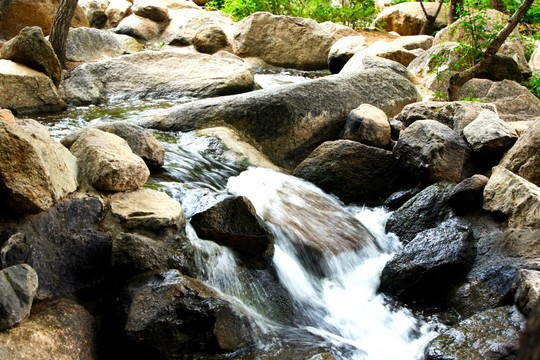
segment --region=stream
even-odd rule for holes
[[[230,194],[247,196],[254,205],[258,214],[267,222],[275,236],[275,251],[272,268],[292,308],[294,317],[275,309],[275,295],[264,281],[258,281],[252,277],[247,282],[241,275],[242,271],[233,252],[210,241],[199,239],[188,221],[185,234],[197,252],[196,259],[200,272],[199,279],[240,303],[251,313],[265,334],[258,348],[263,353],[272,352],[275,359],[287,348],[302,347],[328,351],[339,360],[410,360],[423,358],[423,348],[445,327],[434,319],[396,304],[377,292],[380,275],[385,264],[402,245],[396,237],[384,232],[385,222],[390,213],[381,208],[367,208],[359,206],[345,206],[337,199],[311,184],[286,174],[263,168],[247,168],[226,161],[223,155],[224,149],[217,139],[198,136],[194,133],[175,133],[153,132],[164,145],[167,152],[163,171],[152,175],[145,186],[157,190],[166,192],[180,202],[187,218],[210,207]],[[96,106],[77,107],[58,114],[35,115],[31,117],[48,126],[52,137],[58,140],[77,129],[94,123],[125,120],[131,121],[168,107],[193,100],[189,98],[174,99],[137,99]],[[361,249],[342,252],[338,255],[324,253],[316,259],[298,251],[297,241],[324,241],[333,237],[355,237],[359,227],[364,227],[372,234]],[[289,83],[310,80],[307,75],[286,71],[256,74],[256,81],[264,88],[285,85]],[[281,358],[299,359],[292,353]],[[244,358],[240,353],[233,358]]]

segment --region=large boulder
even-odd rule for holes
[[[303,70],[313,70],[326,69],[328,56],[331,46],[341,37],[358,35],[356,31],[345,26],[327,22],[320,24],[310,19],[273,15],[266,12],[257,12],[235,24],[234,37],[234,48],[237,55],[243,57],[257,57],[272,65]]]
[[[77,178],[78,174],[77,159],[57,142],[50,138],[47,128],[32,120],[26,120],[13,124],[0,120],[0,196],[4,209],[8,207],[13,212],[22,214],[40,212],[47,209],[70,193],[75,191],[78,186]]]
[[[121,44],[114,35],[107,31],[90,28],[84,28],[71,28],[69,31],[66,43],[66,59],[70,61],[81,62],[95,61],[119,56],[123,54],[123,50]]]
[[[31,317],[22,324],[6,332],[0,332],[0,359],[32,359],[36,360],[59,359],[69,359],[92,360],[97,357],[96,330],[96,324],[93,317],[84,307],[66,299],[54,300],[41,303],[34,307]]]
[[[93,124],[72,133],[64,137],[61,141],[62,145],[70,149],[73,144],[85,133],[91,129],[96,129],[114,134],[126,140],[133,153],[141,157],[150,169],[163,167],[165,155],[165,150],[162,144],[150,133],[139,126],[122,121],[116,122]]]
[[[129,35],[144,43],[157,39],[163,31],[166,26],[167,22],[158,22],[133,14],[131,14],[120,21],[116,28],[114,30],[115,33]]]
[[[340,72],[341,74],[352,73],[360,71],[368,70],[373,69],[390,70],[401,76],[408,79],[410,75],[406,67],[399,63],[395,61],[383,58],[361,51],[352,56]]]
[[[143,160],[132,152],[126,141],[116,135],[96,129],[89,129],[71,146],[70,150],[77,158],[79,162],[81,171],[80,175],[81,183],[86,186],[90,185],[100,190],[113,191],[122,191],[139,188],[145,183],[150,174],[149,170]]]
[[[182,95],[199,97],[225,95],[249,91],[253,89],[254,83],[253,70],[245,63],[238,60],[219,58],[204,54],[182,54],[170,51],[145,52],[128,55],[118,58],[83,64],[74,70],[69,78],[64,83],[67,100],[74,104],[101,103],[112,97],[117,98],[137,97]]]
[[[27,264],[22,264],[9,267],[0,271],[0,288],[2,295],[0,299],[0,332],[17,324],[29,316],[34,296],[36,295],[38,286],[38,277],[35,271]]]
[[[161,22],[168,20],[169,16],[167,6],[160,0],[134,0],[132,10],[134,14],[154,21]]]
[[[340,74],[275,89],[265,89],[250,93],[221,98],[200,100],[178,106],[143,120],[143,126],[169,131],[183,131],[206,127],[221,122],[227,123],[242,131],[258,143],[262,151],[276,165],[292,169],[308,156],[312,150],[325,141],[338,139],[349,113],[360,104],[370,104],[382,109],[389,117],[397,114],[406,104],[418,101],[419,95],[415,87],[406,79],[389,71],[372,70],[345,74]]]
[[[407,127],[417,120],[436,120],[450,127],[460,134],[462,134],[464,128],[470,123],[477,118],[480,113],[484,110],[490,110],[497,113],[497,110],[494,104],[486,103],[463,101],[450,102],[432,101],[426,101],[409,104],[405,106],[396,119],[400,121]]]
[[[540,187],[515,174],[501,166],[496,166],[484,190],[484,209],[500,214],[508,218],[508,223],[509,227],[516,228],[525,227],[537,230],[540,229]]]
[[[10,60],[27,66],[33,69],[44,73],[51,78],[56,86],[60,85],[62,68],[51,44],[45,39],[41,28],[36,26],[24,28],[16,37],[5,43],[0,52],[0,58]]]
[[[511,149],[506,154],[501,161],[500,165],[506,168],[516,174],[539,186],[540,186],[540,153],[538,150],[540,147],[540,120],[536,120],[520,137]]]
[[[49,34],[56,11],[61,0],[46,0],[42,1],[28,0],[13,0],[11,1],[4,1],[0,13],[0,39],[10,39],[17,35],[24,27],[33,26],[39,26],[43,31],[45,35]],[[79,27],[83,26],[88,27],[89,23],[82,9],[78,6],[71,22],[71,27]],[[7,3],[7,6],[3,5]]]
[[[462,43],[470,41],[470,28],[463,25],[472,21],[476,23],[481,23],[477,20],[473,20],[475,16],[479,16],[483,18],[481,24],[483,31],[496,33],[507,23],[509,16],[502,13],[494,9],[488,9],[479,13],[468,15],[459,19],[436,34],[433,44],[435,46],[441,43],[454,42]],[[522,73],[530,73],[531,71],[526,60],[518,31],[515,29],[511,35],[506,41],[500,49],[499,53],[512,57],[518,65],[519,69]],[[484,39],[480,39],[479,42],[486,42],[490,41],[487,37]]]
[[[115,345],[124,347],[123,356],[145,356],[170,359],[195,353],[204,353],[209,354],[234,351],[255,343],[259,336],[260,331],[252,318],[247,315],[246,311],[232,304],[215,290],[196,280],[183,275],[176,270],[140,276],[130,281],[119,297],[118,312],[121,318],[120,342]]]
[[[78,4],[83,10],[88,20],[90,26],[94,28],[103,28],[107,24],[108,18],[106,12],[108,6],[109,0],[79,0]]]
[[[111,27],[117,27],[120,22],[127,16],[131,13],[131,9],[132,3],[126,0],[111,0],[105,12],[108,19],[108,22]]]
[[[352,56],[353,56],[358,52],[366,48],[367,44],[364,36],[359,35],[357,36],[349,36],[343,37],[338,40],[334,43],[330,49],[328,56],[328,67],[331,73],[335,74],[339,73]]]
[[[469,150],[468,146],[465,142],[457,133],[447,126],[435,120],[418,120],[401,132],[399,139],[394,149],[394,154],[400,167],[412,178],[429,182],[446,181],[457,183],[466,176],[465,171],[466,162],[469,156]]]
[[[453,219],[439,225],[438,227],[426,230],[418,234],[386,264],[382,272],[379,290],[406,300],[438,302],[445,299],[445,295],[459,280],[465,276],[472,265],[476,254],[474,247],[474,243],[471,231],[457,220]]]
[[[524,318],[515,307],[506,306],[485,311],[468,318],[453,326],[430,342],[424,352],[426,360],[459,360],[463,359],[474,360],[498,360],[515,354],[518,347],[521,330],[525,322]]]
[[[91,197],[85,197],[62,202],[41,214],[29,217],[12,230],[16,233],[8,239],[1,249],[1,261],[3,267],[11,266],[16,264],[25,263],[33,267],[39,277],[39,283],[37,295],[42,297],[73,292],[96,284],[106,276],[110,268],[111,240],[110,235],[97,230],[102,213],[102,203],[100,199]]]
[[[381,57],[390,60],[395,61],[401,64],[406,67],[417,57],[416,53],[410,50],[405,49],[402,46],[395,42],[376,41],[369,46],[365,51],[373,55]]]
[[[54,112],[64,110],[67,106],[60,96],[54,83],[47,75],[23,65],[8,60],[0,59],[0,108],[6,108],[19,113],[44,112]]]
[[[513,121],[534,120],[540,116],[540,100],[536,97],[525,87],[514,81],[508,80],[497,82],[485,79],[472,79],[463,85],[460,94],[461,97],[470,97],[477,98],[486,103],[493,103],[497,107],[498,113],[500,118],[506,121]]]
[[[256,267],[266,268],[272,260],[274,252],[274,236],[262,219],[257,215],[255,209],[251,203],[246,197],[240,196],[227,198],[210,208],[200,213],[194,215],[191,220],[192,225],[200,238],[210,240],[233,249],[241,255],[245,262]]]
[[[406,244],[412,240],[419,232],[436,227],[440,223],[448,219],[450,212],[448,200],[455,186],[447,183],[437,183],[426,188],[407,201],[397,210],[391,215],[386,224],[386,231],[394,233],[399,237],[402,242]]]
[[[385,8],[377,17],[372,24],[377,27],[381,27],[387,31],[394,31],[401,35],[418,35],[426,20],[419,2],[407,2]],[[446,26],[446,16],[448,9],[444,6],[438,15],[434,25],[435,30],[441,29]],[[437,10],[438,4],[437,2],[429,3],[425,2],[423,5],[425,6],[427,12],[432,16],[434,16]]]
[[[518,139],[518,135],[512,127],[500,119],[497,114],[489,110],[483,110],[478,117],[463,129],[463,134],[466,140],[469,144],[474,152],[479,158],[484,159],[496,164],[498,163],[503,153],[507,151]]]
[[[152,237],[165,238],[167,234],[176,234],[185,227],[186,221],[183,211],[179,202],[170,197],[168,194],[154,190],[144,188],[133,191],[120,192],[115,194],[110,197],[108,203],[110,212],[104,220],[103,226],[107,228],[111,233],[116,234],[122,231],[138,233]]]
[[[347,119],[344,131],[343,138],[346,139],[360,142],[367,145],[379,147],[385,147],[390,143],[391,137],[391,129],[390,124],[386,115],[383,111],[369,104],[364,104],[351,111]]]
[[[202,11],[198,9],[183,8],[185,9],[173,10],[169,11],[171,19],[170,23],[163,32],[160,39],[166,43],[172,45],[186,46],[192,44],[195,37],[201,29],[208,27],[216,27],[221,28],[226,35],[229,43],[232,39],[232,35],[234,23],[230,17],[219,11]]]
[[[347,140],[338,140],[323,143],[318,147],[303,161],[295,169],[293,174],[316,185],[325,191],[336,195],[345,202],[381,202],[389,193],[395,180],[395,164],[391,151],[365,145],[358,142]]]

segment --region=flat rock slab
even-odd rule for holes
[[[234,94],[253,90],[254,84],[253,72],[250,66],[239,60],[219,58],[204,54],[191,54],[168,51],[160,51],[152,52],[148,51],[106,60],[81,65],[73,71],[70,78],[66,80],[64,84],[67,101],[76,105],[101,103],[111,99],[122,99],[134,97],[177,97],[186,96],[205,97]]]

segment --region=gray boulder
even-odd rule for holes
[[[538,150],[540,147],[540,119],[534,122],[520,137],[514,145],[505,155],[499,164],[516,174],[539,186],[540,186],[540,153]]]
[[[193,45],[197,51],[204,53],[212,54],[217,52],[228,47],[229,45],[227,36],[221,27],[216,25],[213,25],[202,28],[193,38]]]
[[[209,354],[226,351],[231,352],[253,344],[257,341],[260,331],[252,318],[247,315],[245,311],[229,302],[215,290],[194,279],[182,275],[176,269],[165,272],[145,275],[135,278],[129,282],[119,298],[119,313],[122,318],[119,323],[121,327],[120,335],[125,345],[125,355],[145,354],[152,357],[167,358],[175,358],[195,353],[204,353]]]
[[[116,122],[102,123],[91,125],[76,131],[64,137],[61,141],[62,145],[69,149],[84,133],[90,129],[96,129],[114,134],[120,137],[126,141],[134,154],[140,156],[151,169],[158,168],[164,165],[165,150],[162,144],[150,133],[141,127],[122,121]]]
[[[27,120],[19,120],[13,124],[0,120],[0,154],[1,202],[4,209],[8,208],[13,212],[21,214],[42,212],[77,189],[78,185],[78,168],[76,158],[57,142],[51,139],[47,127],[29,119]]]
[[[476,254],[471,231],[457,220],[453,219],[441,224],[437,227],[420,232],[399,252],[386,264],[382,272],[379,291],[396,296],[405,300],[436,302],[444,301],[445,295],[460,278],[464,278],[471,267]]]
[[[463,359],[474,360],[495,360],[505,358],[514,354],[518,347],[520,334],[525,322],[524,318],[514,307],[507,306],[485,311],[462,321],[431,341],[424,351],[426,360],[459,360]]]
[[[77,105],[104,102],[111,98],[147,97],[152,96],[195,96],[199,97],[225,95],[253,90],[254,84],[253,71],[247,64],[241,61],[214,57],[204,54],[183,54],[171,51],[144,52],[123,56],[118,58],[83,64],[74,70],[71,75],[64,83],[67,101]]]
[[[109,191],[122,191],[138,188],[144,185],[150,174],[149,169],[141,158],[133,153],[125,140],[113,134],[96,129],[89,129],[74,142],[70,149],[71,153],[76,156],[80,165],[80,180],[82,185],[86,186],[91,185],[97,189]]]
[[[435,120],[418,120],[401,132],[399,139],[394,149],[394,155],[400,168],[412,178],[428,182],[447,181],[457,183],[466,176],[466,163],[469,157],[470,150],[465,142],[457,133],[447,126]]]
[[[447,183],[437,183],[426,188],[410,199],[391,215],[386,224],[386,231],[396,234],[405,245],[412,240],[419,232],[436,227],[440,223],[448,219],[450,212],[448,200],[455,186]]]
[[[123,54],[122,46],[114,35],[108,31],[91,28],[71,28],[69,31],[66,43],[66,59],[71,61],[80,62],[96,61],[119,56]]]
[[[436,120],[450,127],[460,134],[462,134],[464,128],[470,123],[477,118],[480,113],[484,110],[489,110],[497,113],[497,109],[494,104],[486,103],[463,101],[451,102],[429,101],[409,104],[405,106],[396,119],[400,121],[407,127],[417,120]]]
[[[410,50],[404,48],[395,42],[376,41],[369,46],[365,51],[373,55],[397,62],[401,64],[406,67],[417,57],[416,53]]]
[[[466,140],[469,144],[476,155],[482,159],[487,159],[497,165],[503,153],[507,151],[515,142],[519,137],[513,128],[498,117],[497,114],[489,110],[483,110],[478,117],[463,129],[463,134]]]
[[[34,296],[36,295],[38,286],[38,277],[35,271],[27,264],[22,264],[9,267],[0,271],[0,288],[2,295],[0,298],[0,332],[17,324],[29,316]]]
[[[67,106],[63,99],[60,96],[56,87],[51,79],[47,75],[23,65],[9,60],[0,59],[0,108],[9,109],[18,113],[47,112],[55,112],[65,110]]]
[[[338,140],[323,143],[318,147],[303,161],[295,169],[293,174],[315,184],[326,192],[334,194],[346,202],[365,202],[380,203],[389,193],[395,180],[395,163],[391,152],[349,140]]]
[[[5,43],[0,52],[0,58],[10,60],[27,66],[35,70],[42,72],[51,78],[56,86],[60,85],[62,68],[51,44],[45,38],[40,27],[25,27],[16,37]]]
[[[135,14],[131,14],[120,21],[119,25],[114,29],[114,33],[128,35],[144,43],[157,39],[164,30],[166,26],[167,22],[157,22]]]
[[[217,243],[228,247],[240,254],[246,263],[257,268],[266,268],[272,260],[274,252],[274,236],[268,227],[264,222],[256,213],[255,209],[250,201],[246,197],[240,196],[230,197],[220,202],[209,209],[194,215],[191,220],[191,224],[200,238],[213,241]]]
[[[39,278],[38,296],[43,297],[73,292],[96,284],[104,278],[110,268],[111,240],[110,235],[97,230],[102,213],[102,203],[100,199],[91,197],[85,197],[59,203],[44,213],[26,218],[21,224],[14,229],[16,234],[10,237],[0,250],[2,267],[23,263],[33,267]]]
[[[341,37],[358,35],[356,31],[348,27],[329,22],[319,23],[311,19],[273,15],[267,12],[257,12],[236,23],[234,29],[234,43],[235,54],[241,57],[256,57],[260,58],[270,65],[303,70],[313,70],[326,69],[329,52],[333,44]]]
[[[358,52],[366,48],[367,46],[366,42],[364,37],[360,35],[356,36],[351,36],[343,37],[338,40],[334,43],[330,49],[328,56],[328,67],[331,73],[335,74],[339,73],[352,56],[353,56]]]
[[[392,71],[401,76],[408,79],[410,75],[406,67],[399,63],[395,61],[383,58],[364,52],[359,52],[352,56],[340,72],[341,74],[352,73],[366,70],[375,69],[388,70]]]
[[[489,179],[485,175],[476,174],[460,182],[453,190],[449,199],[449,204],[453,212],[458,215],[463,215],[467,213],[475,211],[482,208],[483,200],[483,191]]]
[[[364,104],[351,111],[347,119],[345,126],[343,137],[345,139],[357,141],[370,146],[383,147],[389,145],[391,138],[391,131],[390,124],[386,115],[383,111],[369,104]]]
[[[362,104],[366,103],[376,106],[390,116],[397,114],[407,104],[419,100],[419,95],[415,87],[406,79],[389,71],[372,70],[354,73],[334,75],[298,84],[227,97],[201,100],[177,106],[142,121],[142,126],[168,131],[184,131],[211,126],[217,123],[224,122],[233,126],[246,134],[259,144],[264,154],[276,165],[292,169],[308,156],[310,152],[323,142],[338,139],[347,117],[351,110]]]

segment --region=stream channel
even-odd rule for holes
[[[264,334],[255,356],[227,355],[220,358],[293,359],[307,359],[305,349],[314,349],[311,354],[329,352],[338,360],[403,360],[422,359],[425,345],[445,328],[436,318],[406,308],[377,293],[380,275],[385,264],[402,245],[396,237],[384,232],[384,224],[390,214],[382,208],[371,209],[360,206],[345,206],[337,199],[311,184],[291,176],[268,169],[243,167],[229,162],[222,156],[224,149],[216,139],[198,136],[194,133],[174,133],[152,132],[166,147],[166,157],[163,171],[152,175],[145,186],[166,192],[181,203],[187,219],[186,235],[197,254],[195,258],[200,272],[199,279],[242,304],[253,315]],[[282,310],[276,309],[275,295],[264,282],[243,279],[233,251],[209,241],[199,239],[189,223],[189,218],[196,213],[204,210],[231,194],[247,196],[275,234],[275,252],[272,269],[291,300],[293,317],[281,314]],[[140,99],[113,101],[106,105],[73,107],[61,113],[31,117],[48,126],[52,137],[59,140],[64,136],[84,126],[100,122],[119,121],[134,121],[143,116],[193,99],[182,98],[178,99]],[[355,236],[356,226],[349,223],[351,218],[359,220],[372,234],[374,241],[368,244],[359,252],[346,252],[336,256],[328,256],[316,259],[307,259],[296,251],[293,242],[303,238],[332,237],[338,227],[340,236]],[[271,73],[257,73],[255,79],[264,88],[309,80],[306,74],[281,70]],[[324,276],[317,275],[313,267],[323,271]],[[295,349],[304,349],[299,355],[295,355]]]

